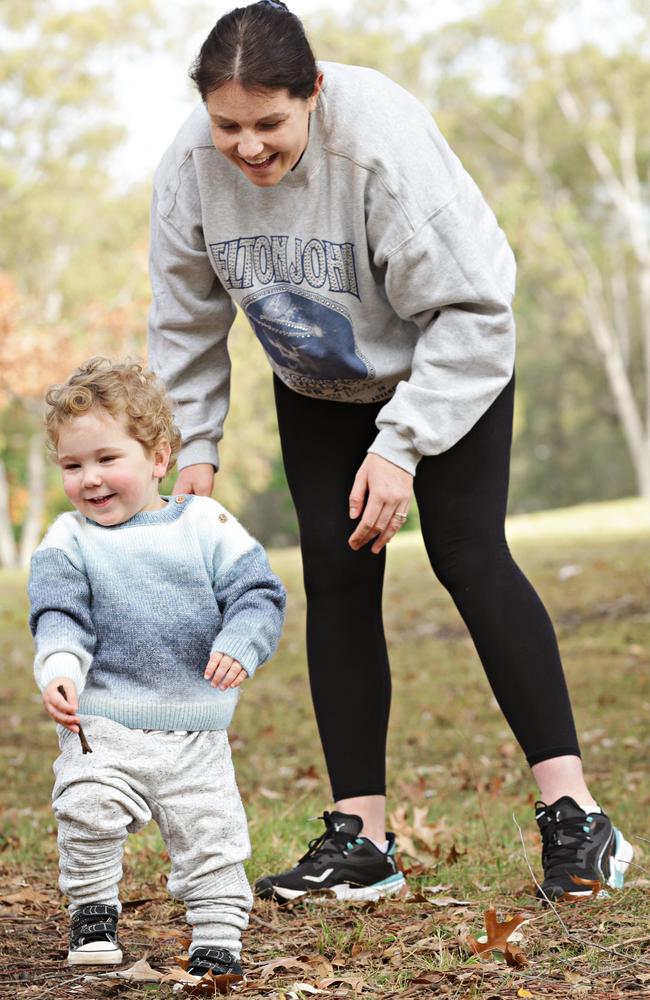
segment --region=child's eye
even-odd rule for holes
[[[103,457],[99,460],[104,463],[113,461],[115,457],[116,456],[108,455]]]
[[[68,463],[63,466],[64,471],[69,471],[77,469],[81,466],[75,463]]]

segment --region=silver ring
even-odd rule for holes
[[[407,512],[405,515],[405,513],[395,512],[392,516],[401,520],[401,521],[405,521],[408,516]]]

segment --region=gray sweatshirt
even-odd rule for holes
[[[202,104],[191,115],[162,159],[155,176],[152,215],[151,271],[153,295],[149,332],[149,363],[166,384],[175,404],[184,442],[178,467],[206,461],[218,467],[218,445],[228,407],[230,367],[226,339],[239,305],[246,314],[277,376],[291,389],[308,396],[357,403],[386,400],[377,417],[378,434],[369,449],[413,474],[421,457],[446,451],[468,432],[509,381],[514,365],[514,323],[511,309],[516,267],[507,240],[477,187],[448,146],[426,109],[410,94],[374,70],[323,62],[324,86],[311,119],[308,145],[298,165],[273,188],[256,187],[212,145],[208,115]]]

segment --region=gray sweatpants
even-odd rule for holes
[[[171,895],[186,903],[188,923],[193,927],[192,946],[216,946],[226,948],[238,957],[241,949],[240,932],[246,927],[253,897],[241,862],[251,854],[246,819],[234,774],[226,731],[208,731],[188,733],[152,732],[130,729],[105,718],[81,716],[82,724],[93,752],[83,756],[78,736],[58,726],[61,754],[54,764],[53,808],[57,819],[60,860],[60,889],[69,896],[71,912],[89,902],[99,902],[119,906],[118,888],[122,873],[122,852],[127,833],[138,831],[153,817],[159,827],[172,862],[168,885]]]

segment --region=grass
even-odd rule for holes
[[[321,989],[329,996],[447,995],[457,997],[515,997],[522,988],[535,996],[643,997],[650,983],[648,874],[642,838],[648,838],[648,667],[650,644],[649,503],[624,501],[512,518],[508,534],[518,562],[536,586],[556,624],[579,729],[587,771],[595,792],[635,845],[637,863],[623,892],[561,910],[570,938],[553,912],[540,911],[532,899],[533,886],[512,814],[518,818],[532,865],[539,873],[539,842],[530,807],[536,794],[526,765],[492,698],[473,647],[449,598],[430,573],[419,536],[404,534],[390,545],[384,610],[395,678],[389,744],[390,809],[399,834],[412,837],[416,856],[403,856],[412,898],[365,905],[312,903],[281,910],[270,904],[257,904],[244,942],[251,996],[307,996],[295,984]],[[57,750],[53,726],[43,713],[31,675],[32,646],[25,624],[27,610],[23,574],[0,575],[0,621],[2,625],[0,766],[5,777],[1,793],[0,872],[4,893],[20,899],[0,908],[5,970],[0,976],[0,996],[96,997],[145,994],[145,985],[79,984],[62,962],[66,921],[56,887],[56,837],[49,805],[52,761]],[[249,878],[291,864],[323,827],[310,819],[330,807],[327,782],[310,705],[303,646],[304,603],[298,552],[271,552],[271,562],[290,590],[289,615],[279,654],[244,691],[231,734],[237,772],[250,823],[253,851],[248,867]],[[169,935],[186,935],[182,908],[165,894],[166,855],[156,827],[151,826],[126,843],[123,930],[129,964],[147,952],[156,968],[171,963],[180,946]],[[520,908],[536,919],[523,926],[528,967],[512,971],[496,960],[480,962],[459,944],[459,934],[481,934],[484,911],[494,905],[502,918]],[[435,907],[431,884],[448,886],[443,895],[469,901],[465,906]],[[42,961],[19,961],[38,940]],[[284,957],[298,964],[263,972],[269,962]],[[430,839],[431,851],[417,835],[418,827]],[[41,902],[23,898],[36,888]]]

